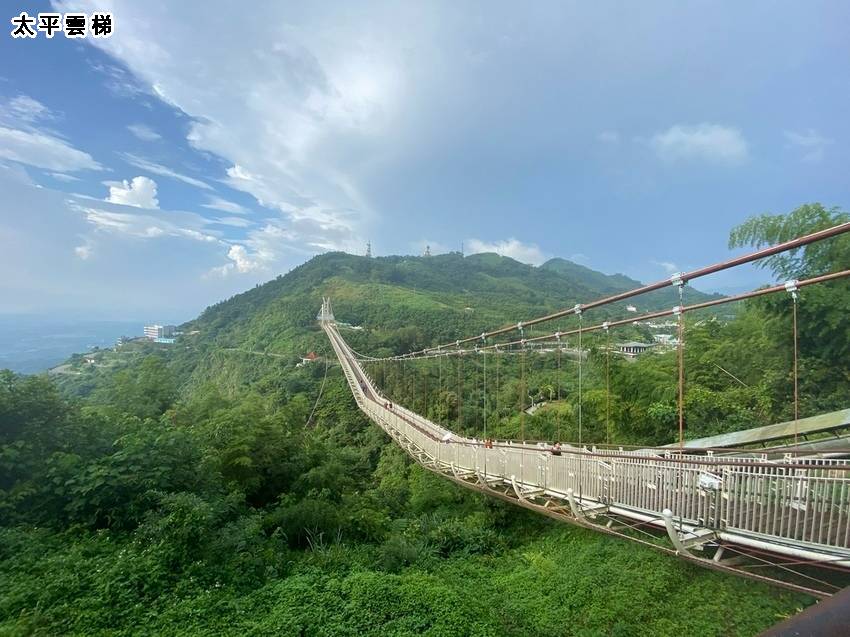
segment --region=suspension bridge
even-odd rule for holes
[[[533,510],[550,517],[624,538],[717,570],[730,572],[822,598],[828,597],[850,583],[850,448],[843,442],[850,428],[850,409],[810,418],[799,418],[797,383],[797,294],[802,288],[850,276],[850,269],[685,306],[682,301],[682,287],[694,279],[850,232],[847,223],[630,291],[443,344],[383,359],[359,354],[348,345],[337,328],[329,299],[324,299],[317,317],[331,344],[359,408],[422,466],[462,485]],[[563,339],[572,334],[578,338],[580,420],[582,334],[666,316],[675,317],[678,327],[678,442],[661,448],[625,449],[619,446],[497,440],[466,437],[396,403],[382,391],[364,367],[370,362],[476,355],[486,357],[515,346],[523,349],[536,342],[554,344],[560,353]],[[794,421],[687,442],[684,435],[684,315],[688,312],[768,294],[789,294],[794,318]],[[678,287],[680,304],[672,309],[586,326],[580,322],[585,311],[614,303],[669,286]],[[526,328],[572,314],[580,320],[577,330],[525,337]]]

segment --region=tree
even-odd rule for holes
[[[100,402],[110,405],[119,412],[133,415],[142,419],[149,418],[157,418],[171,406],[177,397],[177,391],[175,379],[165,363],[161,358],[152,355],[147,357],[136,367],[124,370],[115,374],[112,380],[104,390],[100,391],[98,397]]]
[[[803,406],[809,414],[846,406],[845,394],[850,373],[850,305],[850,281],[845,278],[801,289],[797,305],[798,323],[799,380]],[[759,247],[784,241],[850,221],[850,215],[837,208],[826,209],[821,204],[806,204],[785,215],[762,215],[751,219],[733,230],[730,235],[730,247],[754,246]],[[769,268],[776,277],[788,280],[806,278],[850,268],[850,232],[766,259],[759,265]],[[783,384],[783,402],[790,404],[792,357],[792,300],[786,295],[773,295],[751,301],[749,306],[757,308],[762,314],[769,341],[776,347],[787,371]]]
[[[730,234],[729,248],[752,246],[758,248],[783,242],[850,221],[850,215],[836,207],[828,209],[818,203],[804,205],[786,214],[763,214],[752,218],[733,229]],[[850,234],[844,234],[837,237],[766,258],[755,265],[773,270],[774,275],[785,279],[811,277],[836,269],[850,267]]]

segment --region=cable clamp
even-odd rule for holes
[[[456,340],[456,346],[458,349],[460,345],[460,341],[458,340]]]
[[[582,307],[580,304],[576,304],[573,309],[573,312],[577,315],[581,315],[582,311]]]
[[[480,336],[480,337],[482,341],[486,342],[486,335],[483,331]]]
[[[673,274],[670,278],[671,284],[675,286],[680,286],[678,287],[684,286],[686,282],[683,278],[683,273],[679,272]]]
[[[519,331],[523,331],[523,324],[520,320],[520,322],[518,322],[516,327]]]
[[[790,280],[785,282],[784,286],[787,292],[791,294],[793,299],[795,300],[797,299],[798,283],[800,283],[796,280]]]
[[[602,323],[602,328],[607,331],[609,329],[610,325],[611,324],[607,321],[606,321]]]
[[[672,311],[673,311],[673,315],[678,317],[678,316],[682,314],[683,308],[680,306],[675,306]]]
[[[554,335],[556,339],[556,340],[560,341],[561,335],[560,331],[556,331]]]

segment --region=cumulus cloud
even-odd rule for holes
[[[102,167],[88,154],[73,147],[64,140],[52,135],[31,130],[22,130],[0,126],[0,157],[17,162],[53,171],[64,172],[71,172],[81,170],[97,170]]]
[[[165,166],[130,153],[125,153],[121,156],[127,163],[135,167],[148,172],[178,180],[184,183],[203,189],[208,190],[213,189],[208,184],[198,179],[183,174],[173,170]]]
[[[508,238],[510,239],[493,242],[489,242],[476,239],[470,239],[465,242],[466,251],[471,254],[482,253],[489,252],[512,258],[523,263],[538,265],[542,264],[546,259],[546,257],[540,248],[535,244],[526,244],[514,238]]]
[[[159,203],[156,197],[157,193],[157,186],[155,181],[149,178],[142,176],[138,176],[129,181],[125,180],[120,182],[109,182],[109,194],[106,200],[112,203],[142,208],[155,209],[159,208]]]
[[[657,132],[648,142],[660,158],[671,161],[693,159],[732,164],[744,161],[748,155],[748,144],[738,129],[717,124],[703,123],[695,125],[675,124],[665,131]]]
[[[202,207],[221,211],[233,214],[245,214],[249,212],[249,210],[243,206],[217,196],[208,196],[208,203],[202,205]]]
[[[150,127],[144,124],[137,123],[128,125],[127,128],[134,136],[143,141],[158,141],[162,136]]]
[[[830,145],[834,143],[834,140],[824,137],[811,128],[804,132],[785,131],[784,134],[789,148],[794,148],[802,153],[801,159],[806,162],[818,162],[822,160],[824,156],[826,148]]]
[[[251,272],[260,268],[261,264],[257,261],[250,258],[246,249],[243,245],[233,244],[228,251],[227,257],[231,262],[220,267],[212,269],[214,273],[224,276],[233,271],[241,273],[246,273]]]

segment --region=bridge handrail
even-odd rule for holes
[[[522,321],[496,329],[442,344],[411,352],[397,358],[410,358],[450,349],[464,344],[482,341],[497,336],[570,315],[578,315],[587,310],[607,305],[671,286],[681,286],[693,280],[738,266],[834,237],[850,231],[850,221],[818,231],[784,242],[724,261],[690,271],[673,274],[670,278],[662,280],[590,302],[563,309],[546,315]],[[712,303],[698,304],[708,308]],[[368,358],[372,360],[386,360],[383,358]]]

